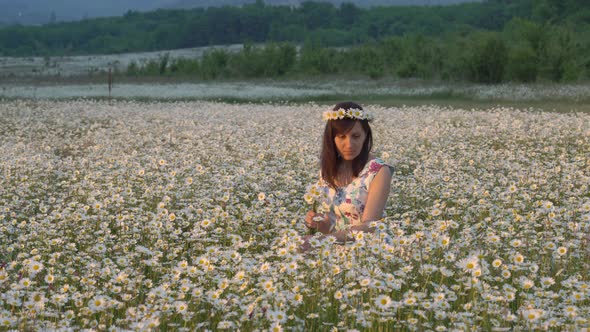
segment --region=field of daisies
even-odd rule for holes
[[[530,109],[494,108],[482,110],[451,109],[438,106],[398,107],[365,106],[374,114],[375,154],[395,166],[386,218],[376,223],[376,234],[357,233],[355,242],[346,246],[312,240],[313,249],[303,254],[297,250],[306,231],[301,218],[310,207],[304,198],[307,186],[317,180],[319,147],[323,126],[320,114],[330,106],[310,104],[228,104],[208,102],[69,101],[13,100],[0,103],[0,331],[13,330],[131,330],[352,331],[581,330],[590,328],[590,113],[546,113]]]

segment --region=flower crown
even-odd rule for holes
[[[343,119],[350,119],[365,120],[369,121],[373,120],[373,116],[369,113],[361,109],[352,108],[348,110],[341,108],[337,110],[326,111],[322,113],[322,119],[325,121]]]

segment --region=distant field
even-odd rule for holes
[[[569,112],[574,111],[590,112],[590,84],[516,84],[482,85],[439,82],[426,82],[414,80],[381,80],[345,79],[336,77],[331,79],[297,80],[208,81],[196,82],[169,81],[159,78],[120,82],[116,78],[112,91],[112,97],[118,99],[172,100],[205,100],[235,102],[294,102],[299,103],[314,102],[328,104],[350,99],[362,102],[391,106],[431,104],[446,105],[464,108],[488,108],[498,105]],[[72,83],[67,80],[52,82],[47,81],[36,83],[34,78],[8,83],[0,83],[0,98],[66,99],[87,98],[108,98],[108,87],[105,80]]]
[[[242,48],[241,44],[236,45],[209,47],[202,47],[152,52],[130,53],[107,55],[70,56],[62,57],[0,57],[0,77],[33,77],[54,76],[58,75],[67,77],[78,76],[86,76],[90,74],[95,74],[102,71],[106,72],[110,66],[114,70],[125,71],[128,65],[133,61],[140,65],[150,60],[156,60],[168,53],[171,58],[199,58],[207,50],[213,48],[218,48],[232,51],[236,51]]]
[[[387,106],[416,105],[427,103],[468,108],[487,108],[499,105],[562,111],[590,111],[590,83],[568,84],[545,83],[527,84],[502,84],[490,85],[449,82],[437,82],[408,79],[403,80],[387,78],[377,80],[355,77],[338,76],[300,77],[285,79],[228,80],[198,81],[189,77],[134,77],[116,76],[111,94],[113,98],[128,99],[168,100],[172,99],[238,102],[313,102],[329,104],[342,100],[350,99]],[[204,52],[213,48],[221,48],[231,51],[239,51],[244,46],[237,44],[228,46],[206,47],[155,52],[63,57],[28,57],[24,58],[0,57],[0,98],[64,99],[87,98],[105,98],[109,96],[106,71],[110,67],[123,72],[133,60],[140,65],[168,54],[172,58],[200,58]]]

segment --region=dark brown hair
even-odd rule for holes
[[[346,119],[339,119],[337,120],[328,120],[324,131],[322,148],[320,157],[321,161],[321,172],[323,180],[327,182],[333,188],[337,187],[335,183],[338,167],[342,161],[338,155],[334,139],[338,134],[345,134],[351,130],[357,121],[360,123],[366,135],[361,152],[352,162],[353,177],[357,177],[367,162],[373,145],[372,132],[368,120]],[[353,109],[358,109],[362,110],[361,106],[353,102],[344,102],[334,105],[333,111],[340,109],[348,110]]]

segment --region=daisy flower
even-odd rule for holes
[[[499,268],[502,264],[502,260],[500,259],[496,259],[492,262],[492,266],[496,268]]]
[[[522,264],[524,261],[524,256],[522,254],[518,253],[513,256],[513,262],[516,264]]]
[[[42,263],[33,260],[32,259],[28,265],[29,272],[34,276],[35,275],[41,271],[42,271],[44,267]]]
[[[543,311],[539,309],[528,309],[522,311],[522,315],[525,320],[529,322],[534,322],[538,320],[542,317]]]
[[[375,305],[381,310],[386,310],[391,306],[392,302],[390,297],[382,294],[382,295],[377,296],[375,299]]]
[[[457,267],[461,268],[464,272],[471,273],[478,269],[479,267],[479,260],[477,256],[473,256],[466,258],[462,259],[456,263]]]
[[[542,279],[541,277],[540,283],[543,288],[546,288],[551,286],[555,284],[555,280],[553,278],[549,277],[543,277]]]
[[[556,253],[560,256],[564,256],[567,252],[568,251],[567,247],[563,246],[557,248]]]

